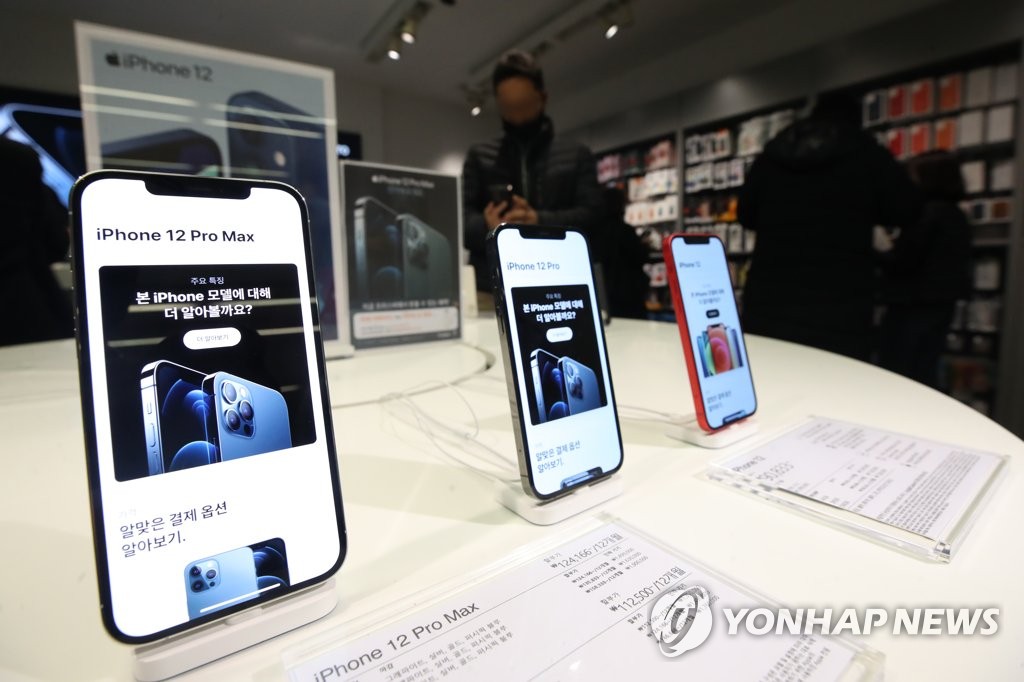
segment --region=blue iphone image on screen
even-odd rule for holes
[[[565,387],[565,392],[568,404],[569,414],[573,415],[597,408],[602,406],[596,373],[591,368],[569,357],[564,357],[559,360],[559,364]]]
[[[537,416],[536,423],[543,423],[563,417],[568,416],[568,406],[565,399],[563,381],[558,358],[552,354],[542,349],[536,349],[530,354],[531,366]]]
[[[252,598],[256,597],[258,593],[257,576],[253,550],[249,547],[243,547],[189,563],[184,572],[189,618],[194,619]]]
[[[216,451],[207,437],[207,402],[203,388],[204,374],[193,369],[165,360],[159,360],[143,366],[140,379],[149,476],[160,474],[218,461]]]
[[[203,383],[204,392],[212,396],[213,405],[208,418],[208,430],[215,439],[221,462],[290,448],[292,444],[288,409],[284,398],[280,392],[259,384],[225,372],[218,372],[206,377]]]

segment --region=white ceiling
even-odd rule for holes
[[[511,46],[527,48],[583,15],[595,14],[604,0],[456,0],[453,6],[430,0],[431,10],[420,26],[416,44],[405,48],[401,61],[368,62],[366,41],[385,17],[413,0],[90,0],[0,0],[3,16],[31,15],[33,26],[52,25],[56,36],[70,31],[71,21],[78,19],[331,67],[342,77],[380,85],[386,89],[460,103],[465,101],[461,87],[479,80],[500,53]],[[576,127],[721,76],[831,40],[939,2],[935,0],[633,0],[634,25],[607,41],[596,23],[565,40],[542,57],[554,108],[562,128]]]

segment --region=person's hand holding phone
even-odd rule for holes
[[[539,219],[536,210],[532,208],[525,198],[518,195],[513,195],[512,200],[512,204],[504,214],[502,218],[504,222],[529,225],[538,225]]]
[[[506,221],[504,216],[509,207],[509,201],[496,202],[492,201],[488,203],[483,212],[484,218],[488,231],[493,231],[497,226]]]

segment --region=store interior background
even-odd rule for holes
[[[472,118],[465,88],[486,84],[495,59],[509,47],[532,49],[545,40],[552,46],[541,58],[551,95],[549,110],[558,131],[580,139],[596,151],[768,107],[820,91],[839,88],[1024,39],[1024,1],[1009,0],[631,0],[633,23],[606,41],[598,16],[609,0],[575,2],[546,0],[421,0],[431,8],[418,26],[416,44],[403,46],[402,59],[370,61],[369,54],[381,51],[395,25],[417,0],[346,0],[282,3],[263,0],[183,0],[173,3],[151,1],[0,0],[0,86],[68,95],[78,93],[73,23],[76,19],[327,67],[334,70],[339,129],[360,133],[365,160],[458,172],[469,145],[500,133],[492,102],[486,101],[481,115]],[[1007,263],[1007,302],[1003,314],[1000,385],[994,418],[1020,436],[1024,433],[1024,249],[1018,205]],[[1017,137],[1016,197],[1024,197],[1021,140]],[[1017,131],[1024,130],[1024,112],[1017,106]]]

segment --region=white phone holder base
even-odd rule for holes
[[[184,634],[174,636],[136,648],[133,669],[136,679],[142,682],[157,682],[200,666],[319,619],[332,611],[337,603],[334,578],[325,582],[264,606],[251,609]]]
[[[720,430],[709,433],[700,428],[695,416],[669,428],[667,435],[672,438],[706,449],[718,449],[727,447],[756,434],[759,430],[758,424],[751,418],[745,419]]]
[[[531,523],[543,526],[552,525],[603,503],[619,495],[623,490],[623,485],[619,476],[614,475],[605,477],[590,485],[581,487],[568,494],[549,501],[540,500],[527,495],[517,482],[497,481],[495,488],[495,496],[502,505]]]

